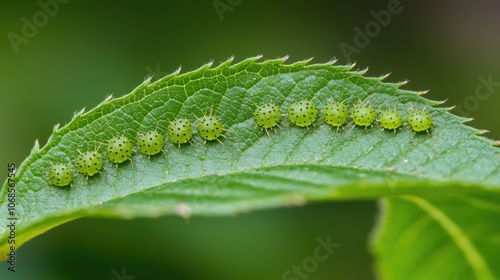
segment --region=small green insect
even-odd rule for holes
[[[159,134],[155,129],[154,131],[150,131],[143,134],[140,134],[138,137],[137,143],[139,147],[139,150],[142,154],[150,156],[155,155],[162,151],[164,147],[164,140],[163,136]]]
[[[268,103],[257,107],[254,113],[254,117],[256,122],[258,126],[262,127],[267,130],[268,128],[272,128],[279,125],[279,123],[281,119],[281,114],[280,110],[276,105],[272,103]]]
[[[202,118],[198,120],[197,129],[200,136],[200,137],[206,141],[209,141],[216,140],[220,142],[218,139],[220,136],[224,137],[223,132],[225,130],[222,123],[218,117],[210,114],[209,116],[205,116]]]
[[[313,124],[317,117],[319,111],[313,103],[312,101],[304,100],[293,103],[288,109],[288,118],[291,123],[297,126],[302,127],[307,127],[312,124]]]
[[[338,128],[343,125],[347,123],[348,119],[348,110],[346,106],[341,102],[330,102],[325,105],[325,106],[322,111],[324,121],[328,124],[330,125]]]
[[[394,130],[394,134],[395,133],[397,128],[401,126],[403,122],[403,118],[401,114],[395,109],[391,110],[386,110],[381,112],[380,116],[379,121],[381,125],[384,129]]]
[[[78,158],[77,161],[77,168],[78,172],[86,176],[92,176],[99,172],[103,167],[104,161],[101,153],[97,151],[86,151],[88,152],[81,153]]]
[[[118,136],[109,140],[107,146],[106,153],[109,160],[114,163],[121,163],[131,158],[133,152],[133,148],[132,144],[127,137],[123,136]]]
[[[372,124],[375,120],[377,116],[376,110],[372,107],[368,105],[361,103],[358,104],[351,108],[351,112],[350,116],[356,126],[363,126],[366,128]]]
[[[193,133],[193,128],[191,123],[188,119],[182,118],[180,118],[173,121],[169,124],[168,131],[168,140],[173,143],[176,144],[180,145],[188,142],[192,139],[194,132]]]
[[[425,109],[421,110],[412,110],[408,113],[407,117],[407,121],[415,132],[427,131],[428,133],[428,129],[432,127],[433,121],[431,115],[425,111]]]
[[[50,169],[48,175],[51,183],[55,186],[63,187],[68,185],[72,182],[73,178],[71,169],[67,166],[63,164],[54,164]]]

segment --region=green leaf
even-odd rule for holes
[[[474,195],[456,194],[426,199],[414,196],[391,197],[383,200],[384,211],[387,215],[373,246],[373,250],[378,260],[378,268],[383,279],[500,279],[500,268],[497,263],[500,258],[500,226],[498,222],[500,214],[500,193],[483,193]]]
[[[84,216],[147,217],[176,214],[186,217],[190,215],[227,215],[264,208],[303,204],[312,201],[378,198],[387,195],[441,196],[451,192],[466,195],[484,192],[498,192],[500,185],[500,166],[499,149],[492,147],[493,141],[478,136],[481,131],[463,125],[464,119],[448,113],[448,109],[432,107],[442,103],[421,98],[422,93],[399,89],[405,83],[382,83],[384,77],[374,78],[364,77],[365,71],[353,71],[352,66],[334,66],[333,62],[309,65],[309,60],[285,65],[286,58],[257,62],[259,56],[232,65],[232,58],[213,69],[210,63],[195,71],[180,75],[178,71],[153,83],[147,80],[130,94],[115,99],[109,98],[86,114],[82,109],[65,127],[56,126],[46,145],[40,149],[36,143],[30,156],[18,167],[16,181],[16,247],[56,225]],[[211,111],[219,116],[227,130],[221,144],[215,141],[204,144],[197,135],[191,144],[180,147],[166,142],[165,153],[149,158],[138,153],[133,155],[132,161],[117,166],[106,161],[102,173],[87,179],[77,175],[70,188],[58,188],[48,184],[47,173],[52,163],[65,163],[74,168],[76,159],[80,152],[104,148],[100,144],[115,136],[123,134],[134,140],[140,132],[156,129],[164,135],[169,122],[178,117],[184,117],[194,121]],[[434,126],[429,133],[415,133],[407,126],[396,132],[382,130],[378,124],[366,129],[350,125],[337,131],[317,120],[314,127],[300,128],[289,125],[284,117],[280,128],[267,134],[255,124],[252,115],[257,105],[271,101],[285,111],[291,103],[303,99],[312,100],[320,108],[330,99],[344,102],[349,108],[363,100],[380,109],[397,107],[404,115],[412,108],[425,109],[433,116]],[[0,252],[3,257],[9,251],[9,230],[5,227],[0,227]],[[8,181],[1,191],[1,209],[8,208]],[[0,218],[5,222],[9,214],[3,209]]]

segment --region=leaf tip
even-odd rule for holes
[[[307,66],[314,58],[312,57],[307,59],[306,59],[292,63],[287,66]],[[288,54],[287,57],[288,59]]]
[[[335,65],[333,64],[337,63],[338,59],[334,57],[334,58],[331,59],[324,64],[328,65]]]
[[[143,84],[147,84],[146,85],[150,84],[151,79],[152,81],[153,75],[149,74],[148,75],[148,76],[144,78]]]
[[[487,133],[491,131],[484,129],[480,129],[482,130],[479,130],[475,133],[478,135],[482,135]]]
[[[210,61],[206,63],[203,65],[202,66],[200,69],[209,69],[213,66],[213,62],[215,61],[211,60]]]
[[[284,55],[286,56],[275,58],[277,59],[270,59],[266,60],[263,62],[262,63],[264,66],[265,64],[272,65],[283,66],[284,63],[288,60],[289,56],[288,55]],[[293,65],[295,65],[294,63]]]
[[[289,55],[286,55],[282,57],[277,59],[282,66],[289,58]]]
[[[249,57],[242,61],[236,64],[237,65],[241,64],[252,63],[259,60],[263,58],[263,55],[260,54],[252,57]]]
[[[379,82],[380,81],[384,80],[390,76],[391,74],[391,72],[390,72],[388,73],[387,73],[378,77]]]
[[[85,107],[83,108],[79,111],[75,111],[73,115],[73,118],[71,119],[74,119],[84,114],[85,112]]]
[[[234,55],[231,55],[227,60],[223,61],[221,61],[219,65],[212,69],[216,70],[226,67],[228,67],[233,63],[234,59]]]
[[[31,149],[31,153],[37,152],[40,148],[39,140],[37,139],[36,138],[33,148]]]
[[[398,87],[404,86],[405,85],[409,83],[409,80],[404,80],[402,81],[397,83]],[[419,92],[416,94],[420,95],[421,93],[424,94],[426,93]]]
[[[441,105],[448,101],[448,99],[446,99],[439,101],[435,101],[435,105]],[[456,107],[454,106],[449,107],[447,109],[448,111],[453,109],[454,108]]]
[[[181,73],[182,67],[182,65],[179,65],[177,69],[170,75],[173,76],[177,76]]]
[[[98,105],[103,105],[109,102],[113,99],[113,94],[108,94],[110,95],[107,95],[103,101]],[[149,84],[149,81],[148,82]]]

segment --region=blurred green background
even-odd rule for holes
[[[211,60],[217,64],[234,54],[236,62],[259,53],[270,59],[290,54],[290,62],[315,57],[314,62],[325,62],[335,57],[343,64],[356,61],[358,70],[370,66],[369,75],[377,76],[391,72],[388,81],[412,80],[406,89],[421,90],[431,89],[426,98],[437,100],[449,99],[445,106],[462,105],[455,113],[476,118],[470,125],[491,131],[486,137],[500,139],[498,107],[500,100],[500,3],[496,1],[401,1],[398,10],[384,26],[369,30],[373,36],[354,53],[345,56],[341,42],[356,47],[356,27],[362,29],[374,19],[372,12],[384,10],[397,1],[252,1],[246,0],[194,1],[95,1],[67,0],[44,22],[43,9],[37,0],[2,2],[0,12],[0,63],[1,123],[2,129],[0,161],[5,167],[0,176],[2,182],[6,179],[8,161],[19,165],[29,152],[37,138],[43,146],[56,123],[67,124],[75,111],[95,106],[111,93],[118,96],[128,93],[148,76],[160,77],[182,66],[183,71],[192,70]],[[310,275],[308,279],[374,279],[373,260],[368,251],[367,242],[377,214],[377,205],[373,200],[309,205],[302,207],[260,211],[233,217],[184,219],[177,217],[129,220],[82,219],[65,224],[29,242],[18,250],[17,273],[9,273],[5,262],[0,265],[0,279],[118,279],[112,271],[121,274],[122,268],[137,279],[281,279],[284,272],[313,254],[317,244],[316,238],[330,236],[340,247]],[[11,42],[15,36],[23,36],[24,17],[31,22],[36,21],[39,26],[17,45]],[[495,84],[476,93],[481,78],[494,80]],[[45,4],[55,0],[40,0]]]

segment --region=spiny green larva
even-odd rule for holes
[[[371,106],[363,103],[359,103],[351,108],[351,112],[350,116],[356,126],[364,126],[365,128],[371,125],[375,120],[377,116],[376,110]]]
[[[293,124],[300,127],[307,127],[312,124],[313,124],[316,119],[318,114],[318,110],[312,101],[307,100],[304,100],[293,103],[288,109],[288,120]]]
[[[209,116],[205,116],[202,118],[198,120],[197,128],[199,136],[206,141],[218,140],[217,139],[222,136],[224,137],[223,132],[225,130],[222,123],[218,117],[211,114]]]
[[[395,133],[397,128],[401,126],[403,122],[403,118],[401,114],[395,109],[391,109],[393,110],[385,110],[380,113],[380,116],[379,121],[381,125],[384,129],[394,130],[394,134]]]
[[[99,172],[103,167],[104,161],[101,153],[97,151],[88,151],[83,153],[82,153],[78,156],[77,161],[77,168],[78,172],[86,176],[92,176]]]
[[[168,127],[168,140],[173,143],[176,144],[180,145],[188,142],[192,139],[194,132],[193,133],[193,128],[191,122],[187,119],[183,118],[179,118],[171,122]]]
[[[280,120],[281,118],[281,114],[280,110],[275,104],[271,103],[268,103],[261,106],[258,106],[254,112],[254,117],[257,124],[259,126],[267,130],[268,128],[272,128],[279,125]]]
[[[73,178],[71,169],[67,166],[63,164],[56,164],[52,166],[51,167],[48,174],[50,182],[55,186],[61,187],[69,185],[72,182]]]
[[[139,150],[142,154],[150,156],[155,155],[162,151],[164,147],[164,139],[162,135],[155,130],[153,131],[149,131],[145,133],[138,136],[137,144],[139,148]]]
[[[324,121],[331,126],[337,127],[337,128],[347,123],[348,119],[348,110],[346,106],[341,102],[328,102],[325,106],[322,111]]]
[[[407,121],[415,132],[427,131],[428,133],[428,129],[432,127],[433,121],[431,115],[423,109],[421,110],[415,110],[411,109],[407,116]]]
[[[107,145],[106,152],[108,158],[111,162],[116,163],[121,163],[131,158],[133,152],[133,148],[132,144],[127,137],[123,136],[118,136],[109,140]]]

